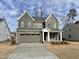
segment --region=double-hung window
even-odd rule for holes
[[[31,22],[27,22],[27,27],[30,28],[31,28]]]
[[[24,28],[24,22],[22,20],[20,26],[22,28]]]

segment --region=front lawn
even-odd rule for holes
[[[6,41],[4,42],[0,42],[0,59],[6,59],[7,56],[15,49],[17,45],[11,45],[11,42],[10,41]]]
[[[60,45],[56,44],[58,45],[48,44],[44,44],[46,47],[47,48],[52,52],[56,54],[60,59],[79,59],[79,42],[68,42],[71,44],[64,44]]]

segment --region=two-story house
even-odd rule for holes
[[[16,36],[16,43],[34,43],[47,42],[58,40],[58,41],[62,41],[62,31],[60,30],[58,30],[58,22],[54,15],[52,14],[51,14],[47,17],[33,17],[27,12],[29,11],[25,11],[18,19],[18,26]]]

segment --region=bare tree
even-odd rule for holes
[[[76,9],[70,9],[68,14],[62,18],[62,21],[63,25],[69,24],[70,23],[74,23],[75,19],[73,19],[77,16],[77,12]]]
[[[72,8],[74,9],[70,9],[68,15],[67,13],[68,19],[67,20],[71,22],[69,23],[73,23],[74,19],[77,15],[77,13],[76,9]]]
[[[40,7],[36,7],[34,8],[35,14],[37,17],[43,17],[44,15],[44,10],[45,10],[42,6]]]
[[[42,17],[46,14],[45,13],[46,6],[44,1],[41,1],[39,5],[38,1],[36,1],[34,11],[36,16],[41,17]]]

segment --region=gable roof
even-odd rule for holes
[[[58,22],[57,18],[52,14],[49,14],[49,15],[45,21],[46,21],[51,17],[52,17]]]
[[[47,17],[32,17],[27,10],[25,10],[22,15],[18,18],[17,17],[18,21],[21,17],[24,17],[22,16],[26,14],[26,13],[31,17],[33,21],[43,21],[41,22],[46,21],[47,21],[49,17],[52,17],[58,22],[57,18],[52,14],[51,14]]]
[[[27,10],[25,10],[22,15],[18,18],[17,17],[18,20],[23,17],[26,13],[30,16],[33,21],[34,21],[34,19],[29,13]]]

